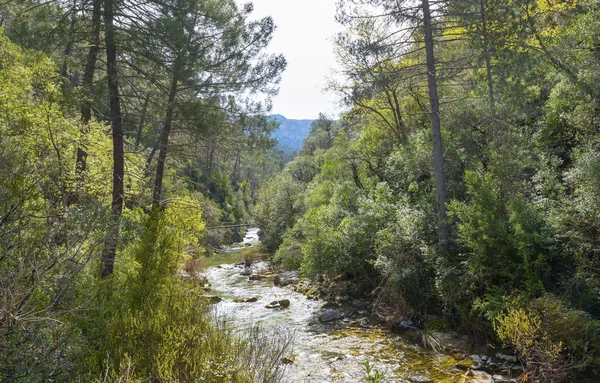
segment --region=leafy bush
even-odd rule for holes
[[[499,338],[516,349],[526,364],[525,374],[528,381],[537,382],[558,382],[566,380],[574,370],[582,369],[589,365],[598,365],[600,361],[600,348],[598,341],[600,334],[600,324],[591,318],[587,313],[570,308],[564,301],[552,296],[545,296],[522,306],[512,300],[508,308],[494,319],[494,328]]]
[[[435,311],[439,307],[435,285],[435,260],[430,243],[432,234],[435,230],[430,223],[435,222],[435,218],[427,215],[421,210],[414,210],[402,205],[397,207],[393,220],[377,233],[376,248],[377,259],[376,266],[381,273],[392,285],[402,299],[410,308],[419,312]]]
[[[178,277],[176,272],[180,266],[184,253],[193,245],[198,243],[203,227],[199,209],[195,215],[190,213],[190,201],[186,204],[169,207],[164,211],[156,210],[147,218],[145,232],[128,252],[121,257],[119,263],[134,264],[132,268],[119,267],[120,272],[101,288],[99,303],[101,308],[95,320],[95,325],[89,338],[100,342],[92,347],[87,357],[87,370],[96,372],[109,370],[109,377],[117,379],[125,366],[128,372],[127,381],[143,381],[180,382],[195,381],[218,382],[253,382],[257,381],[276,382],[282,375],[279,360],[290,344],[287,339],[273,338],[256,329],[250,329],[246,334],[240,335],[228,330],[224,322],[216,322],[207,302],[192,281],[185,282]]]
[[[287,230],[283,238],[283,242],[276,252],[274,257],[274,261],[281,264],[286,270],[300,270],[304,257],[302,250],[302,229],[301,231],[302,222],[297,222],[291,230]]]
[[[304,216],[302,226],[306,240],[302,247],[304,256],[302,270],[308,275],[326,274],[333,275],[347,273],[354,276],[369,277],[373,272],[372,262],[374,258],[373,254],[375,233],[382,222],[381,215],[387,211],[375,208],[371,200],[365,196],[363,191],[356,187],[353,183],[346,182],[337,186],[329,203],[308,210]]]
[[[262,187],[253,212],[257,223],[260,228],[260,237],[262,242],[267,246],[268,250],[273,252],[282,244],[284,232],[294,226],[295,221],[303,210],[302,197],[304,186],[288,174],[285,173],[269,181]]]
[[[461,283],[467,290],[473,292],[473,299],[482,296],[492,288],[499,286],[505,289],[523,289],[532,294],[539,294],[545,291],[544,287],[550,276],[551,265],[556,255],[553,244],[553,235],[551,228],[533,204],[527,202],[517,195],[504,195],[498,178],[491,172],[485,172],[480,168],[474,171],[466,171],[465,180],[469,198],[468,202],[453,202],[449,207],[450,215],[458,219],[457,229],[458,241],[462,248],[461,256],[464,273]]]

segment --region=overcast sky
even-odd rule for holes
[[[337,118],[336,98],[332,93],[326,94],[323,90],[326,85],[326,78],[336,66],[332,46],[333,36],[342,29],[335,21],[335,0],[253,0],[254,10],[251,18],[258,19],[268,15],[272,16],[277,27],[268,52],[281,53],[287,58],[288,66],[282,77],[279,94],[273,99],[273,113],[294,119],[317,119],[319,112],[326,112]],[[237,0],[239,4],[249,3],[248,0]]]

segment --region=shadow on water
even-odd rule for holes
[[[240,249],[214,259],[221,261],[222,265],[208,268],[206,274],[214,293],[224,299],[217,305],[216,310],[230,318],[230,325],[239,331],[257,324],[267,330],[294,334],[294,345],[291,357],[295,362],[286,367],[286,382],[364,382],[365,372],[364,362],[368,361],[374,368],[384,374],[384,382],[431,382],[442,383],[475,381],[467,376],[465,371],[456,367],[457,362],[450,356],[437,354],[425,349],[407,338],[376,325],[370,325],[363,321],[345,319],[330,323],[320,323],[318,317],[323,311],[322,306],[326,302],[311,300],[289,288],[274,287],[272,278],[249,280],[248,276],[240,274],[245,268],[234,264],[240,261]],[[287,309],[271,309],[264,307],[271,302],[284,299],[291,301]],[[264,274],[269,270],[268,262],[258,262],[251,266],[252,273]],[[241,299],[258,298],[255,302],[235,303]],[[255,230],[249,230],[249,234],[255,234]],[[243,249],[245,245],[236,247]]]

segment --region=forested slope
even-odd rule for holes
[[[556,382],[573,379],[579,370],[595,375],[600,365],[600,97],[600,7],[596,1],[582,0],[558,2],[546,0],[502,1],[354,1],[340,1],[337,18],[346,28],[336,42],[345,80],[334,85],[349,107],[338,124],[323,117],[314,123],[298,157],[262,187],[255,212],[263,240],[285,268],[298,269],[307,277],[321,276],[350,280],[356,294],[370,294],[377,303],[376,313],[393,325],[410,316],[426,329],[450,327],[468,334],[473,342],[513,346],[526,366],[524,381]]]
[[[215,2],[202,0],[136,1],[97,0],[40,2],[19,0],[0,3],[0,382],[192,382],[235,382],[278,381],[281,377],[275,344],[256,331],[234,335],[215,320],[204,296],[204,281],[196,276],[205,255],[233,239],[231,230],[210,228],[246,221],[259,183],[280,169],[284,159],[269,136],[275,125],[267,120],[268,111],[261,102],[276,93],[280,75],[287,64],[282,56],[264,53],[275,27],[270,17],[251,22],[252,6],[238,7],[233,0]]]
[[[278,123],[279,128],[273,132],[271,136],[279,142],[279,148],[285,152],[291,152],[296,151],[301,148],[303,139],[308,136],[312,120],[303,120],[289,119],[281,115],[271,115],[270,119]]]

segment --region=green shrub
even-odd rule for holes
[[[509,307],[494,319],[494,328],[499,338],[505,343],[514,347],[519,353],[526,365],[525,375],[530,382],[559,382],[568,379],[575,370],[580,370],[588,366],[597,366],[600,359],[600,342],[599,322],[592,319],[587,313],[570,308],[565,302],[558,298],[551,296],[545,296],[525,304],[512,306],[509,302]]]
[[[274,261],[281,264],[286,270],[300,270],[303,261],[302,244],[302,232],[300,228],[301,224],[297,223],[292,229],[286,232],[283,238],[283,242],[275,254]]]
[[[97,344],[90,348],[87,363],[92,376],[82,376],[86,379],[98,378],[101,370],[104,377],[119,382],[126,370],[126,381],[185,382],[201,381],[206,382],[277,382],[281,377],[282,372],[279,361],[289,345],[289,340],[269,336],[255,328],[240,334],[228,330],[223,321],[217,321],[210,307],[192,281],[184,282],[176,273],[181,264],[182,254],[192,243],[197,242],[203,226],[199,213],[194,217],[182,218],[182,210],[175,207],[153,212],[147,219],[145,232],[128,253],[122,256],[120,262],[135,265],[129,268],[118,268],[121,272],[102,287],[99,302],[101,309],[96,320],[96,328],[91,337]]]

